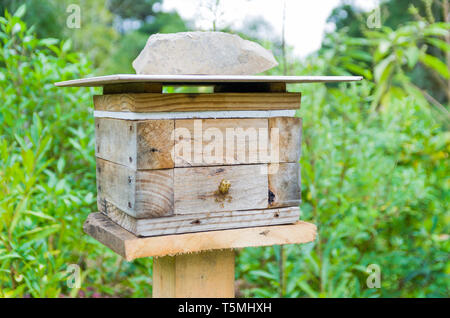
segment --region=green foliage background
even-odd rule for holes
[[[428,0],[423,0],[408,12],[392,9],[402,23],[394,26],[392,15],[381,29],[369,30],[363,24],[349,26],[340,15],[332,16],[337,26],[336,32],[326,34],[321,50],[302,60],[282,54],[282,44],[270,35],[263,21],[247,30],[233,30],[250,36],[275,52],[281,65],[267,74],[281,74],[284,68],[290,74],[343,75],[354,74],[366,76],[362,83],[334,85],[317,84],[291,87],[291,91],[303,91],[302,109],[297,114],[303,118],[304,132],[302,166],[302,219],[319,225],[319,236],[315,242],[299,246],[264,248],[245,249],[238,252],[236,274],[238,297],[449,297],[449,253],[449,176],[448,155],[450,148],[448,93],[438,85],[430,87],[417,80],[422,73],[448,84],[449,24],[429,15],[439,13],[440,1],[432,1],[433,10],[427,10]],[[77,34],[64,28],[60,16],[53,11],[65,12],[65,1],[27,1],[2,1],[0,23],[0,233],[0,297],[147,297],[151,295],[152,260],[147,258],[127,263],[108,249],[82,233],[82,224],[88,214],[96,209],[96,202],[93,117],[91,103],[92,89],[55,89],[54,82],[92,75],[126,71],[150,33],[185,31],[191,23],[183,21],[176,12],[164,13],[157,10],[156,1],[81,1],[90,14]],[[382,274],[381,289],[371,289],[366,286],[366,267],[371,264],[379,264]],[[81,268],[81,288],[68,288],[69,264],[78,264]],[[149,9],[147,14],[133,17],[133,4]],[[38,7],[49,12],[47,20],[38,18],[33,12]],[[138,28],[128,30],[124,26],[127,19],[140,22]],[[351,11],[353,15],[366,16],[370,13]],[[262,38],[258,36],[258,28],[265,30]],[[384,1],[388,7],[395,1]]]

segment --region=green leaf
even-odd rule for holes
[[[58,160],[57,165],[57,171],[60,173],[62,173],[64,169],[65,165],[65,159],[62,157],[61,156]]]
[[[405,55],[407,58],[409,68],[413,68],[417,63],[419,59],[420,55],[420,50],[415,46],[411,46],[411,47],[404,51]]]
[[[428,38],[430,37],[426,38],[426,42],[438,48],[444,52],[450,52],[450,44],[440,39],[436,38]]]
[[[370,70],[364,68],[358,65],[351,63],[344,63],[343,66],[355,74],[364,76],[366,79],[371,80],[372,80],[373,77],[371,72],[370,71]]]
[[[62,52],[66,53],[67,52],[72,48],[72,43],[71,39],[69,39],[65,41],[62,47]]]
[[[44,38],[46,39],[41,39],[39,42],[40,45],[49,47],[49,46],[58,44],[59,42],[59,40],[55,38]]]
[[[49,215],[45,214],[41,212],[27,211],[23,214],[30,215],[40,218],[49,220],[54,221],[55,219]]]
[[[262,270],[255,270],[250,272],[250,274],[251,274],[258,277],[262,277],[266,278],[270,280],[277,280],[277,277],[272,274],[269,273]]]
[[[51,234],[56,232],[60,229],[61,225],[59,224],[52,224],[54,225],[50,225],[42,227],[37,227],[31,230],[23,232],[18,235],[19,238],[24,237],[25,237],[32,240],[37,240],[42,239],[50,235]]]
[[[395,56],[393,55],[389,55],[389,56],[376,65],[374,71],[374,77],[376,82],[379,83],[385,83],[389,77],[392,72],[393,66],[394,66],[393,62],[395,61]]]
[[[438,58],[434,56],[424,53],[420,55],[420,61],[425,65],[439,73],[442,76],[446,79],[449,79],[450,74],[447,65]]]
[[[298,283],[298,285],[302,291],[303,290],[309,297],[314,298],[318,298],[319,294],[312,289],[309,284],[306,281],[302,281]]]
[[[427,36],[440,36],[445,37],[449,34],[448,25],[447,28],[445,24],[440,24],[436,23],[428,26],[424,31],[424,35]]]
[[[26,11],[26,4],[22,4],[16,11],[14,14],[15,17],[21,18],[25,15]]]
[[[13,253],[8,253],[1,255],[0,256],[0,260],[9,259],[20,259],[23,257],[21,256],[15,252],[11,252]]]

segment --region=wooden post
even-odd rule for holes
[[[226,250],[212,251],[154,258],[153,275],[153,298],[234,298],[234,269],[235,257],[233,249]]]

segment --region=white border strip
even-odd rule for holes
[[[94,111],[94,117],[101,118],[109,118],[120,119],[135,120],[158,119],[203,119],[210,118],[214,119],[219,118],[259,118],[282,117],[294,117],[296,113],[296,110],[274,110],[270,111],[213,111],[191,112],[159,112],[145,113],[123,112]]]

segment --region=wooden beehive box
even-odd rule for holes
[[[116,223],[137,236],[151,236],[294,223],[299,219],[301,195],[300,187],[301,119],[293,116],[300,107],[301,93],[286,93],[286,82],[313,81],[303,78],[240,76],[159,76],[120,75],[65,82],[62,86],[104,86],[103,95],[94,96],[95,115],[98,209]],[[162,85],[214,85],[214,92],[200,94],[178,93],[162,93]]]

